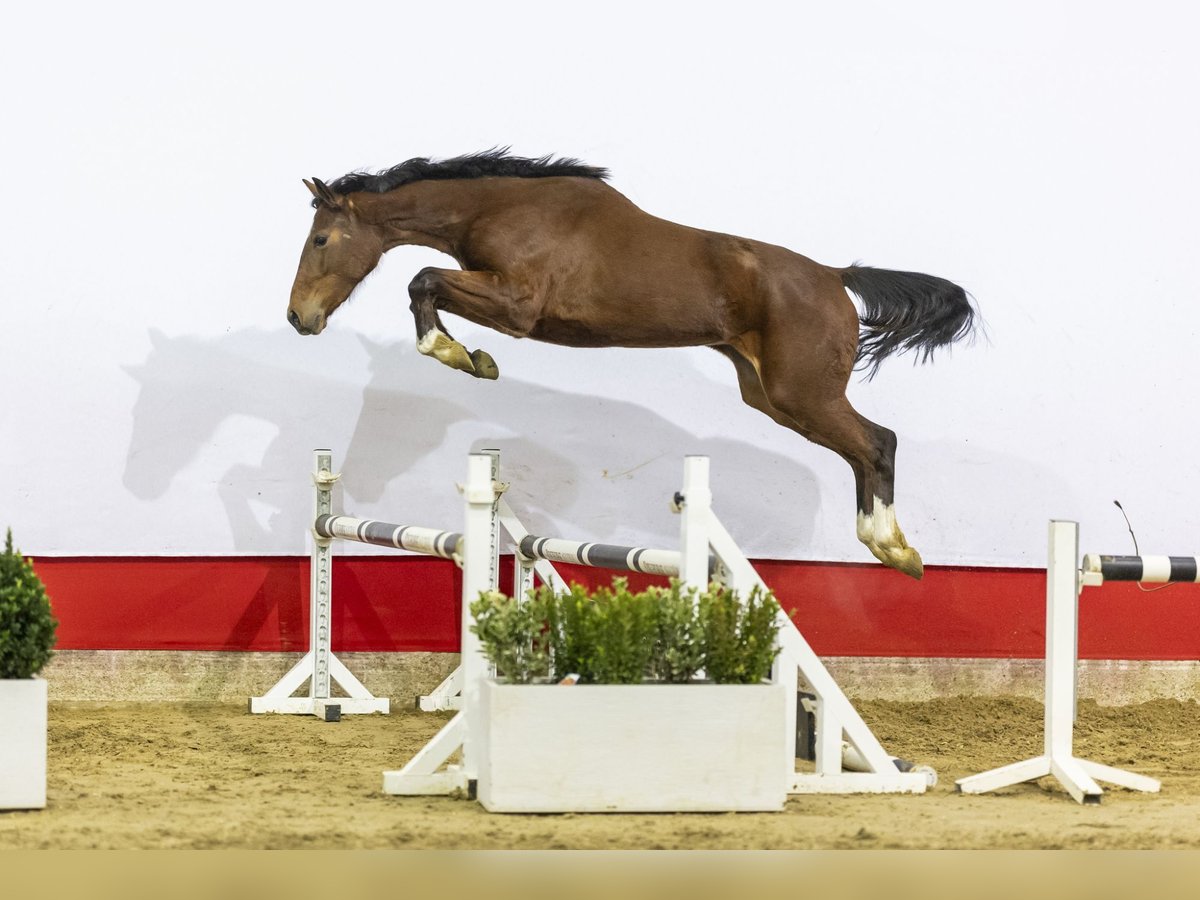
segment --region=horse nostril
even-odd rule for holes
[[[292,326],[298,330],[301,328],[301,323],[298,314],[293,310],[289,310],[288,315],[288,320]]]

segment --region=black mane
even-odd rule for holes
[[[549,155],[538,158],[528,158],[509,155],[507,147],[490,150],[439,161],[428,158],[414,158],[374,174],[366,172],[351,172],[331,182],[328,186],[339,195],[361,191],[380,193],[388,192],[410,183],[423,180],[466,179],[488,177],[518,177],[527,178],[568,176],[604,179],[609,175],[607,168],[589,166],[574,158],[555,158]]]

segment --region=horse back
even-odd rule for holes
[[[650,215],[608,185],[595,179],[568,178],[494,179],[466,233],[459,262],[466,268],[498,272],[524,300],[537,306],[538,314],[528,336],[575,346],[688,346],[725,343],[735,335],[760,327],[772,308],[784,301],[796,311],[834,276],[832,270],[782,247],[740,237],[686,226]]]

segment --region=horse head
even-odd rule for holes
[[[350,295],[354,289],[378,264],[384,250],[381,232],[364,220],[351,197],[337,193],[319,179],[303,182],[314,197],[313,204],[316,210],[312,227],[301,256],[288,307],[288,320],[301,335],[320,334],[332,314]]]

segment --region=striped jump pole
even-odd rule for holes
[[[528,534],[505,504],[501,502],[502,521],[517,545],[516,596],[523,596],[533,585],[534,566],[538,563],[560,563],[678,578],[690,587],[702,590],[713,580],[727,581],[719,558],[710,551],[707,533],[707,521],[711,508],[708,457],[688,455],[685,459],[683,488],[673,496],[672,509],[681,515],[681,550],[666,550],[544,537]],[[549,568],[538,571],[557,590],[561,590],[561,579]]]
[[[535,586],[535,572],[558,594],[568,590],[566,582],[553,567],[553,563],[565,563],[605,569],[671,577],[679,577],[682,557],[680,551],[650,549],[536,536],[523,533],[523,528],[507,508],[502,513],[503,519],[516,545],[514,583],[514,597],[525,597]]]
[[[1089,586],[1096,583],[1095,575],[1103,581],[1115,581],[1157,583],[1200,583],[1200,556],[1121,556],[1086,554],[1083,558],[1082,570]]]
[[[576,541],[528,535],[519,542],[518,547],[521,556],[528,560],[540,560],[654,575],[678,577],[681,566],[681,551],[661,550]]]
[[[340,539],[415,552],[447,559],[455,559],[462,545],[462,534],[417,526],[398,525],[377,520],[359,519],[349,516],[324,514],[317,516],[314,526],[315,533],[320,537],[331,539]]]
[[[1046,608],[1044,748],[1043,755],[959,780],[956,784],[962,793],[983,793],[1052,774],[1078,803],[1099,803],[1103,792],[1097,782],[1101,781],[1144,792],[1158,792],[1161,784],[1155,779],[1073,756],[1073,729],[1076,701],[1078,600],[1083,587],[1102,585],[1104,581],[1196,581],[1196,558],[1179,557],[1130,557],[1085,555],[1079,567],[1079,525],[1072,521],[1051,521],[1049,527]]]

